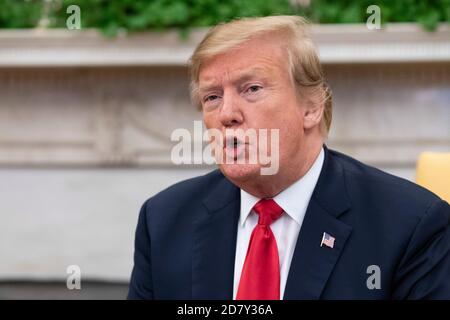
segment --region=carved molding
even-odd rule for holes
[[[184,66],[194,49],[205,33],[205,29],[193,30],[188,40],[181,40],[178,32],[153,33],[149,32],[111,39],[107,39],[94,30],[72,30],[56,29],[50,30],[33,29],[29,30],[10,30],[0,31],[0,67],[57,66],[61,67],[94,66]],[[364,24],[340,25],[312,25],[312,35],[318,47],[322,63],[326,64],[351,63],[414,62],[437,62],[450,61],[450,26],[442,23],[436,32],[424,32],[419,25],[406,23],[408,24],[388,24],[380,30],[368,30]]]

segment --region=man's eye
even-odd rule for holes
[[[210,96],[206,96],[204,99],[204,102],[213,101],[217,99],[219,97],[216,95],[208,95]]]
[[[245,92],[254,93],[260,90],[261,88],[262,90],[262,87],[258,85],[253,85],[247,88],[249,89],[245,90],[247,91]]]

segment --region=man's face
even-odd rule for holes
[[[301,157],[300,153],[303,139],[303,110],[290,77],[287,52],[281,48],[279,42],[268,37],[259,37],[249,41],[238,48],[214,57],[201,66],[199,77],[199,98],[202,104],[203,118],[207,129],[217,129],[225,136],[231,129],[256,130],[259,142],[262,129],[268,129],[268,142],[254,146],[254,142],[247,139],[244,144],[233,144],[231,140],[226,140],[223,150],[225,156],[233,158],[246,157],[245,163],[226,163],[219,164],[220,170],[232,181],[238,183],[244,183],[256,178],[261,174],[261,163],[248,163],[248,150],[257,150],[258,154],[266,152],[269,157],[279,156],[279,172],[296,165]],[[278,156],[270,145],[270,129],[279,129],[279,151]]]

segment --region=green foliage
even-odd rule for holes
[[[209,26],[223,21],[227,21],[240,16],[261,16],[275,14],[292,14],[293,10],[290,6],[288,0],[255,0],[251,1],[233,0],[221,1],[215,0],[100,0],[62,0],[63,4],[61,10],[55,12],[54,26],[60,27],[64,26],[67,15],[65,14],[67,6],[75,4],[81,8],[83,28],[89,27],[100,28],[107,34],[115,34],[121,30],[129,31],[156,30],[164,30],[170,28],[175,28],[183,30],[193,27]]]
[[[35,27],[38,23],[41,16],[42,10],[42,1],[38,0],[0,0],[0,28],[30,28]]]
[[[365,22],[369,15],[366,11],[368,6],[373,5],[379,5],[381,13],[381,20],[383,23],[390,22],[417,22],[423,26],[426,30],[434,30],[439,22],[450,22],[450,0],[356,0],[313,0],[310,7],[299,11],[299,13],[307,15],[312,21],[320,23],[352,23]]]
[[[82,28],[98,28],[108,35],[114,35],[121,31],[128,32],[152,30],[180,29],[184,35],[190,28],[209,26],[241,17],[252,16],[261,16],[283,14],[298,14],[306,16],[315,23],[363,23],[368,19],[367,7],[374,4],[380,6],[382,22],[419,22],[426,30],[433,30],[439,22],[450,22],[450,0],[310,0],[311,4],[306,7],[292,4],[300,1],[288,0],[53,0],[49,8],[50,27],[65,27],[68,15],[65,10],[71,5],[78,5],[81,10],[81,18]],[[0,0],[0,28],[29,28],[37,25],[42,14],[45,0]]]

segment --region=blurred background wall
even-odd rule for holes
[[[371,165],[414,181],[417,158],[422,151],[450,151],[450,6],[448,1],[405,1],[402,11],[397,2],[373,1],[231,1],[227,4],[217,1],[14,1],[2,0],[0,8],[0,298],[124,298],[132,266],[134,232],[140,207],[147,198],[175,182],[205,173],[215,168],[207,165],[174,165],[170,159],[171,148],[176,144],[169,139],[175,128],[193,129],[193,120],[201,120],[201,113],[190,104],[186,61],[204,34],[207,26],[239,16],[265,15],[282,13],[307,15],[314,23],[312,31],[334,98],[333,122],[327,145]],[[71,264],[81,268],[82,290],[66,289],[67,268]],[[367,6],[376,3],[381,9],[381,29],[370,30],[367,25]],[[67,8],[75,3],[80,8],[81,28],[69,30]]]

